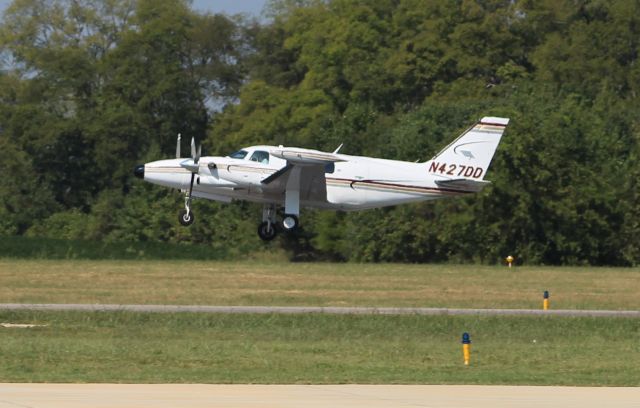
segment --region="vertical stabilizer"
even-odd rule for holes
[[[509,121],[509,118],[485,117],[476,124],[467,130],[439,153],[433,159],[427,163],[428,172],[435,175],[439,175],[446,179],[461,179],[482,180],[485,176],[493,156]]]

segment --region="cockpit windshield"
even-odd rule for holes
[[[264,164],[268,164],[269,162],[269,153],[265,151],[261,151],[257,150],[252,155],[250,159],[252,161],[258,162]]]
[[[246,150],[240,150],[230,154],[228,157],[236,159],[244,159],[248,153]]]

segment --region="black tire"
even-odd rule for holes
[[[269,223],[265,221],[258,226],[258,234],[260,238],[264,241],[270,241],[274,239],[276,235],[276,229],[274,224],[269,225]]]
[[[297,229],[299,225],[299,220],[297,216],[292,214],[285,214],[283,217],[281,224],[282,228],[286,231],[289,232],[293,231]]]
[[[190,226],[194,221],[194,215],[193,211],[190,211],[188,215],[186,210],[181,210],[179,213],[179,221],[182,226]]]

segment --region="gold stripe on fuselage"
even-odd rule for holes
[[[231,164],[226,166],[226,169],[231,172],[232,171],[243,171],[255,173],[272,174],[276,172],[277,171],[271,168],[265,168],[257,167],[242,165],[235,164]]]
[[[144,169],[146,173],[178,173],[191,174],[191,171],[188,170],[181,167],[148,167]]]

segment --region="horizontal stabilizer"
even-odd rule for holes
[[[490,181],[483,180],[461,179],[450,179],[448,180],[435,180],[436,184],[440,187],[447,188],[451,188],[464,191],[474,192],[478,192],[482,190],[486,185],[490,184]]]

